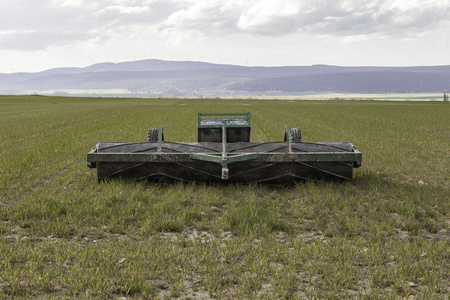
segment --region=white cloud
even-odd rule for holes
[[[144,39],[150,35],[156,35],[163,39],[177,43],[236,34],[248,34],[273,37],[301,33],[322,36],[335,37],[344,41],[353,41],[375,37],[388,38],[415,38],[443,28],[449,28],[450,0],[374,0],[370,1],[352,0],[97,0],[2,0],[2,9],[0,13],[0,49],[13,49],[30,51],[39,50],[58,45],[97,41],[102,42],[110,39],[130,37]]]
[[[170,36],[173,40],[182,41],[189,39],[207,37],[233,33],[247,33],[264,36],[282,36],[300,32],[305,33],[326,36],[332,36],[345,40],[359,40],[373,37],[392,38],[414,38],[428,33],[443,27],[449,28],[448,14],[450,16],[450,0],[430,0],[426,1],[408,0],[376,0],[363,2],[359,0],[265,0],[240,1],[236,0],[224,1],[214,1],[195,1],[186,7],[171,14],[169,18],[160,25],[161,31],[164,35]]]
[[[298,21],[300,21],[298,17],[301,11],[302,6],[300,1],[287,1],[265,0],[256,3],[246,11],[242,13],[238,21],[238,27],[245,32],[253,32],[259,34],[275,35],[284,34],[294,31],[297,27]]]
[[[199,0],[195,1],[186,1],[183,8],[174,12],[163,22],[158,27],[158,31],[161,35],[170,39],[175,42],[181,42],[188,39],[198,40],[207,37],[212,37],[221,36],[238,32],[237,23],[238,17],[243,6],[246,6],[243,1],[231,1],[209,0]]]

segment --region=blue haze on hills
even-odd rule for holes
[[[22,73],[0,74],[0,94],[19,94],[44,91],[51,91],[56,94],[69,90],[127,90],[130,94],[148,97],[155,96],[207,96],[271,94],[342,93],[377,94],[396,93],[442,93],[450,91],[450,66],[398,67],[344,67],[324,65],[273,67],[252,67],[194,62],[152,60],[115,63],[101,63],[82,68],[57,68],[35,73]]]

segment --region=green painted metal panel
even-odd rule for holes
[[[251,120],[250,112],[246,113],[232,113],[228,114],[218,113],[198,113],[197,127],[198,133],[198,142],[222,142],[223,136],[223,127],[226,127],[226,142],[230,143],[239,142],[250,142]]]
[[[112,162],[132,162],[141,163],[150,162],[154,163],[163,162],[168,162],[177,163],[182,162],[205,161],[220,163],[223,158],[221,152],[216,155],[200,153],[157,153],[87,153],[87,161],[91,163]],[[262,162],[362,162],[362,154],[359,152],[347,153],[344,152],[340,153],[333,152],[307,153],[253,153],[230,155],[227,156],[228,164],[250,160],[254,160]]]

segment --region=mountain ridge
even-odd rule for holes
[[[169,96],[215,96],[239,94],[290,93],[324,92],[347,93],[438,93],[450,91],[450,65],[434,66],[391,67],[359,66],[354,67],[327,65],[322,64],[309,66],[250,67],[237,65],[187,61],[168,61],[151,59],[137,61],[116,63],[104,62],[81,68],[55,68],[33,73],[0,73],[0,94],[19,94],[31,91],[40,92],[48,90],[55,92],[67,90],[96,90],[105,89],[126,90],[130,93],[146,96],[150,95]]]

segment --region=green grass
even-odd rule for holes
[[[450,294],[449,184],[450,156],[449,104],[441,102],[405,102],[222,100],[80,98],[2,96],[0,102],[0,298],[149,298],[168,298],[203,299],[208,298],[381,299],[403,299],[413,296],[419,299],[448,299]],[[302,182],[289,186],[242,185],[208,185],[200,182],[167,184],[114,180],[97,183],[95,171],[86,167],[86,154],[100,141],[145,141],[148,129],[164,124],[165,140],[187,142],[196,141],[196,112],[252,112],[252,142],[282,140],[285,124],[301,128],[304,141],[351,141],[363,154],[363,166],[355,171],[353,183]]]

